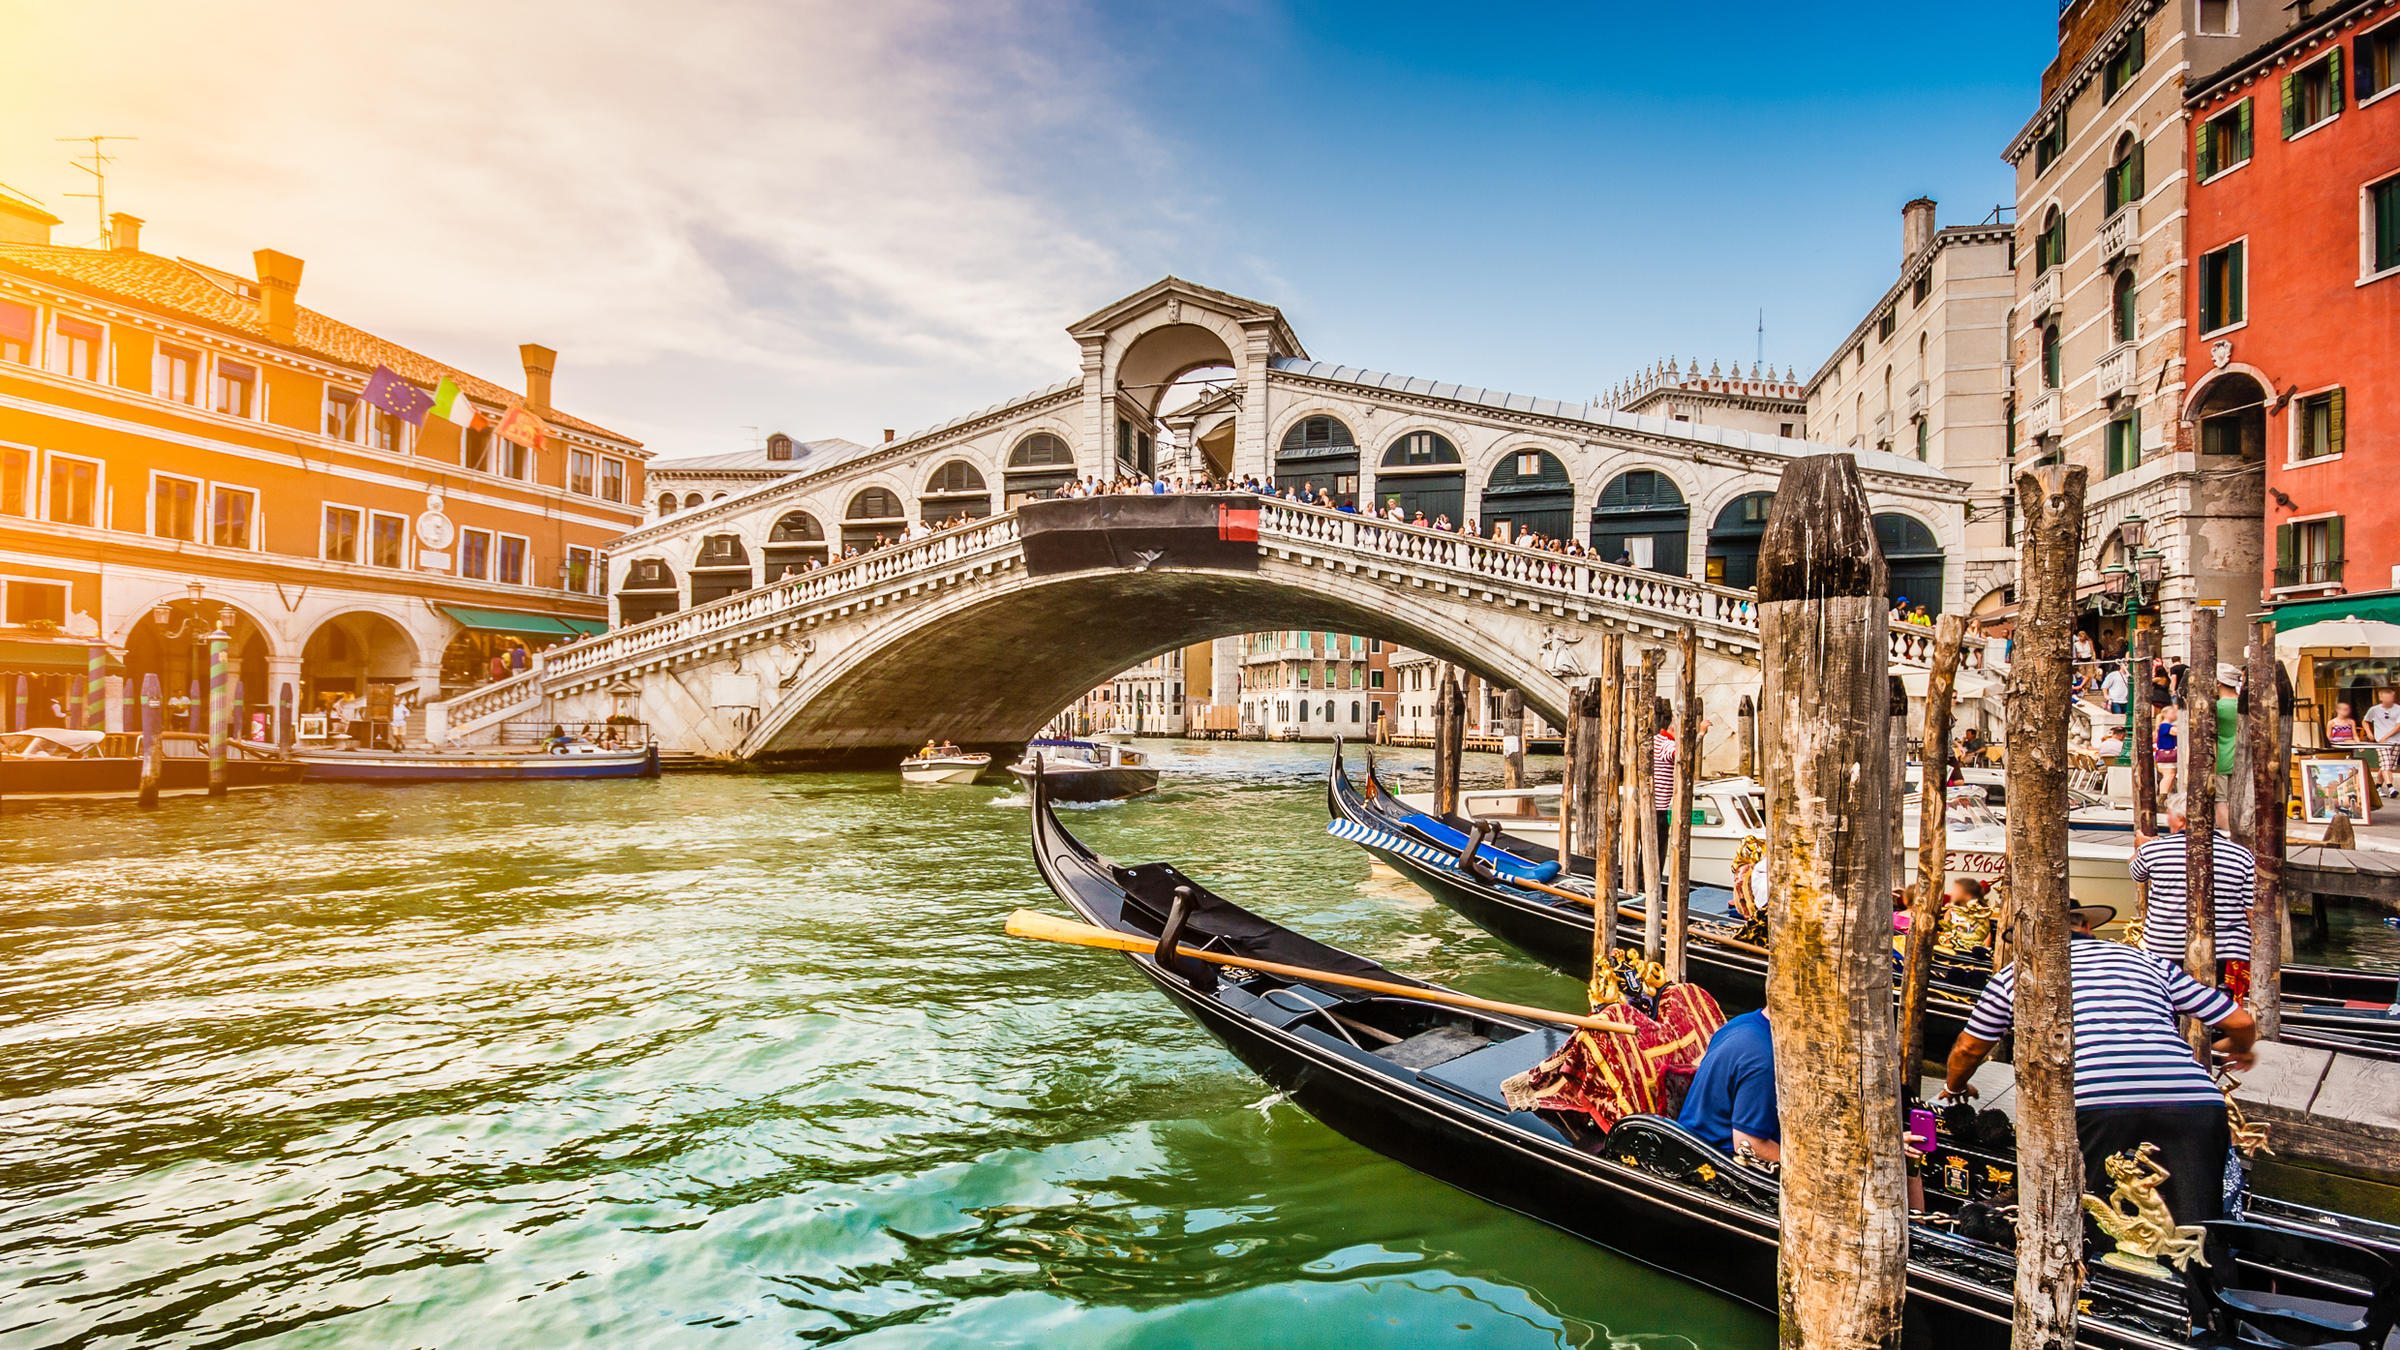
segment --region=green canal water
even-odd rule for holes
[[[999,930],[1018,905],[1058,910],[1027,858],[1025,803],[1007,788],[908,788],[890,775],[735,775],[596,784],[292,789],[161,807],[13,808],[0,826],[0,1346],[750,1346],[1768,1346],[1772,1320],[1419,1177],[1270,1100],[1266,1088],[1109,954],[1015,942]],[[1322,746],[1156,745],[1169,785],[1157,799],[1074,811],[1075,830],[1120,860],[1166,859],[1265,913],[1409,971],[1491,996],[1570,1005],[1580,994],[1400,883],[1371,880],[1363,853],[1322,833]]]

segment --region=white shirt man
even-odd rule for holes
[[[2380,778],[2385,796],[2394,795],[2400,778],[2400,691],[2385,689],[2378,692],[2376,703],[2367,710],[2364,720],[2370,742],[2374,743],[2380,758]]]
[[[2127,706],[2128,682],[2124,667],[2120,664],[2110,667],[2102,682],[2103,692],[2111,712],[2123,712]]]

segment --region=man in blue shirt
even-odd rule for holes
[[[1739,1145],[1747,1142],[1752,1152],[1765,1161],[1780,1162],[1780,1133],[1771,1030],[1763,1009],[1729,1019],[1710,1041],[1686,1095],[1678,1122],[1684,1129],[1728,1154],[1735,1154]]]
[[[2086,1190],[2106,1197],[2114,1187],[2104,1168],[2107,1157],[2146,1142],[2159,1146],[2159,1163],[2171,1174],[2160,1192],[2179,1224],[2221,1218],[2229,1128],[2223,1095],[2177,1031],[2177,1014],[2192,1016],[2222,1034],[2215,1047],[2237,1071],[2251,1067],[2254,1019],[2222,991],[2202,986],[2178,966],[2127,945],[2095,939],[2091,932],[2116,916],[2107,905],[2082,905],[2070,910],[2074,1091],[2077,1135],[2086,1166]],[[1968,1078],[2014,1025],[2014,963],[1988,981],[1949,1057],[1946,1087],[1954,1098],[1974,1095]]]

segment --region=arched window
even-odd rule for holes
[[[2134,341],[2136,337],[2137,288],[2134,272],[2129,268],[2117,274],[2113,295],[2114,339],[2121,343]]]
[[[2124,207],[2139,202],[2145,193],[2143,143],[2130,130],[2118,140],[2104,183],[2105,212],[2111,216]]]
[[[1004,488],[1007,506],[1011,509],[1025,501],[1046,497],[1074,480],[1076,464],[1073,451],[1064,439],[1049,432],[1036,432],[1021,439],[1011,450],[1006,460],[1004,475]]]
[[[765,581],[772,582],[808,570],[811,564],[829,561],[829,546],[821,526],[811,513],[796,510],[783,514],[771,527],[764,551]]]
[[[691,598],[695,606],[749,589],[756,582],[747,550],[739,536],[729,533],[703,537],[692,564]]]
[[[2047,209],[2041,233],[2036,237],[2035,269],[2037,275],[2063,264],[2066,244],[2066,228],[2064,216],[2055,205]]]
[[[1563,463],[1548,451],[1528,447],[1505,454],[1493,469],[1479,507],[1481,530],[1488,535],[1496,524],[1509,523],[1512,536],[1533,532],[1562,540],[1572,535],[1573,484]]]
[[[773,544],[780,543],[823,542],[825,537],[822,528],[813,516],[804,511],[791,511],[779,518],[771,528],[768,543]]]
[[[1363,721],[1362,704],[1359,700],[1352,700],[1350,707],[1350,722],[1357,723]]]
[[[645,558],[632,561],[614,598],[617,610],[616,623],[620,627],[633,625],[676,611],[680,605],[677,577],[663,559]]]
[[[1459,529],[1465,526],[1466,505],[1463,460],[1454,443],[1437,432],[1415,431],[1396,439],[1382,453],[1373,493],[1374,505],[1384,508],[1396,503],[1410,519],[1421,512],[1430,523],[1446,515]]]
[[[953,460],[941,465],[929,479],[920,502],[922,519],[930,525],[961,516],[980,518],[991,514],[992,508],[986,480],[975,466],[964,460]]]
[[[845,514],[846,520],[904,520],[905,512],[897,495],[884,487],[870,487],[853,496]]]
[[[985,480],[974,466],[963,460],[953,460],[939,467],[928,481],[925,489],[927,494],[978,493],[987,491]]]
[[[1635,566],[1670,575],[1686,575],[1690,510],[1674,481],[1664,473],[1649,469],[1634,469],[1618,475],[1604,487],[1591,515],[1591,542],[1600,561]]]
[[[1775,494],[1762,491],[1747,494],[1727,504],[1718,514],[1708,534],[1705,572],[1707,582],[1745,589],[1755,588],[1758,547]]]
[[[663,516],[671,514],[677,509],[677,500],[673,492],[662,492],[657,500],[657,510],[659,515]]]
[[[1341,501],[1356,502],[1360,489],[1359,449],[1349,428],[1337,418],[1322,415],[1305,418],[1293,425],[1282,438],[1275,457],[1274,486],[1296,490],[1307,486]]]
[[[786,462],[795,458],[795,445],[792,438],[782,433],[777,433],[770,436],[767,441],[767,458],[773,462]]]
[[[1912,606],[1923,605],[1930,614],[1940,614],[1942,605],[1944,554],[1932,528],[1913,517],[1890,511],[1873,516],[1873,527],[1888,568],[1891,600],[1897,605],[1903,597]]]
[[[2042,331],[2041,348],[2043,387],[2053,389],[2060,387],[2062,373],[2060,333],[2056,323],[2044,327]]]
[[[692,492],[685,496],[683,504],[686,509],[696,508],[704,504],[703,494]]]

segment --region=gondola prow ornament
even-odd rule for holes
[[[2102,1230],[2116,1242],[2115,1250],[2101,1257],[2103,1263],[2125,1270],[2164,1279],[2169,1275],[2159,1259],[2164,1258],[2181,1272],[2193,1261],[2209,1265],[2203,1253],[2205,1230],[2198,1226],[2178,1224],[2159,1191],[2171,1174],[2155,1160],[2156,1145],[2145,1142],[2137,1148],[2112,1155],[2103,1163],[2108,1176],[2116,1183],[2108,1200],[2086,1193],[2081,1203]]]

